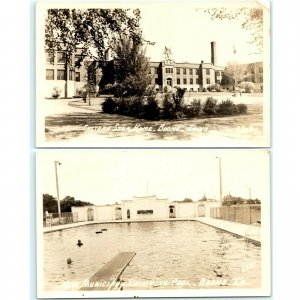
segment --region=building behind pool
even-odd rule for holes
[[[78,214],[78,221],[94,221],[99,222],[103,221],[124,220],[132,220],[137,221],[182,218],[205,217],[210,217],[210,209],[216,207],[221,207],[221,202],[212,200],[192,202],[176,201],[171,202],[167,198],[163,199],[157,198],[156,195],[139,197],[134,196],[132,200],[122,200],[121,204],[91,206],[77,207],[72,207],[72,212]]]

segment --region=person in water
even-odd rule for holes
[[[82,240],[78,240],[77,246],[81,247],[83,244],[81,241]]]

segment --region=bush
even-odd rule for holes
[[[229,99],[224,101],[222,101],[219,105],[218,103],[217,113],[221,115],[232,115],[237,114],[238,110],[236,105],[230,100]]]
[[[238,104],[236,105],[238,113],[241,114],[246,114],[247,112],[247,105],[243,104]]]
[[[203,92],[207,92],[207,89],[205,88],[203,88]]]
[[[107,97],[109,98],[106,98],[104,102],[102,104],[102,111],[105,113],[111,113],[111,114],[116,112],[117,107],[117,103],[116,102],[112,97]]]
[[[255,87],[255,84],[252,82],[242,81],[244,82],[241,82],[238,86],[239,88],[244,89],[246,93],[250,93],[254,91]]]
[[[202,113],[201,106],[201,100],[194,99],[192,103],[183,107],[183,112],[186,117],[189,118],[199,117]]]
[[[54,98],[58,98],[59,97],[62,90],[62,89],[57,88],[59,87],[54,87],[52,91],[52,97]]]
[[[146,105],[144,105],[144,113],[143,117],[146,119],[151,120],[159,120],[160,118],[160,109],[157,102],[154,97],[148,97]]]
[[[217,100],[212,98],[213,97],[208,97],[205,102],[204,105],[203,110],[204,114],[208,115],[212,115],[216,114],[217,110]]]

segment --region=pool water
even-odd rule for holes
[[[135,251],[136,255],[125,270],[121,277],[122,281],[121,285],[123,290],[134,289],[173,289],[178,288],[182,289],[225,288],[259,288],[261,284],[261,248],[252,244],[245,243],[243,238],[239,238],[215,228],[196,221],[167,221],[163,222],[96,224],[78,227],[44,234],[44,282],[45,290],[55,291],[70,290],[78,290],[83,281],[87,280],[119,252]],[[84,245],[80,247],[76,245],[79,238]],[[103,228],[108,229],[100,234],[95,233]],[[68,257],[72,260],[72,264],[67,264]]]

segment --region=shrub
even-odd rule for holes
[[[217,100],[212,97],[208,97],[205,102],[203,108],[203,110],[204,114],[208,115],[212,115],[216,114],[217,108]]]
[[[237,107],[232,101],[228,99],[229,100],[222,101],[219,105],[218,103],[217,113],[221,115],[233,115],[237,113],[238,111]]]
[[[255,88],[255,84],[252,82],[248,82],[245,81],[241,82],[238,86],[239,88],[244,89],[246,93],[248,93],[253,92]]]
[[[54,87],[52,91],[52,97],[54,98],[58,98],[59,97],[62,90],[62,89],[57,88],[59,87]]]
[[[178,111],[176,108],[176,103],[175,103],[173,95],[170,93],[168,93],[164,95],[163,106],[163,118],[166,119],[175,119],[180,118],[180,115],[184,113]]]
[[[143,117],[146,119],[153,120],[159,120],[160,118],[160,109],[157,102],[154,97],[148,97],[145,105],[144,106],[144,113]]]
[[[207,89],[205,88],[203,88],[203,92],[207,92]]]
[[[105,113],[115,113],[117,108],[117,104],[115,100],[111,97],[107,97],[109,98],[106,98],[104,102],[102,104],[102,111]]]
[[[183,111],[184,115],[188,118],[192,118],[200,116],[202,114],[201,105],[201,100],[194,99],[192,103],[189,105],[185,105],[183,109]]]
[[[243,103],[235,105],[237,106],[238,113],[241,114],[246,114],[247,112],[247,105],[245,104],[241,104]]]

